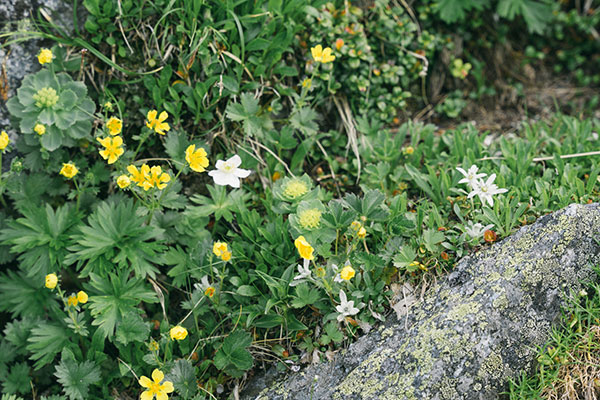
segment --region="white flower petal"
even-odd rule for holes
[[[221,170],[224,169],[225,165],[226,165],[224,161],[222,160],[218,160],[215,165],[215,168],[216,166],[217,170]]]
[[[235,175],[240,178],[245,178],[250,175],[250,173],[253,171],[249,170],[248,170],[237,168],[234,172]]]
[[[236,154],[227,160],[227,164],[228,163],[236,168],[240,166],[242,161],[240,157]]]

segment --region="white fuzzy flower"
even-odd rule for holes
[[[341,289],[339,294],[340,300],[340,305],[336,306],[336,311],[341,314],[336,318],[340,322],[344,320],[346,316],[350,316],[355,315],[359,312],[358,308],[354,307],[354,301],[347,301],[347,297],[344,291]]]
[[[295,279],[293,280],[297,280],[309,278],[311,276],[311,272],[308,265],[305,262],[305,265],[298,265],[298,270],[299,274],[293,278]]]
[[[215,184],[223,186],[229,185],[235,188],[240,188],[240,178],[246,178],[252,171],[238,168],[241,164],[241,159],[237,154],[225,161],[221,160],[218,160],[215,165],[217,169],[209,172],[208,175],[213,177]]]
[[[487,175],[484,173],[478,173],[478,167],[473,164],[466,172],[463,168],[457,167],[456,169],[464,175],[464,178],[457,183],[467,183],[472,189],[475,185],[479,179],[484,177]]]
[[[473,224],[473,222],[469,221],[467,226],[465,226],[465,233],[473,239],[482,237],[485,232],[486,231],[494,227],[493,223],[485,226],[481,225],[483,224],[477,223]]]
[[[502,188],[498,188],[498,186],[493,183],[496,177],[496,174],[491,174],[487,180],[488,181],[478,180],[472,187],[472,192],[468,194],[468,198],[471,198],[477,195],[484,206],[486,201],[487,201],[492,208],[493,204],[493,195],[499,194],[507,192],[509,190]]]

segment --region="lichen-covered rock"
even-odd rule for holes
[[[398,321],[362,338],[333,362],[309,367],[304,371],[290,376],[260,392],[249,389],[243,398],[264,400],[287,399],[414,399],[423,400],[496,399],[506,388],[507,379],[533,367],[538,346],[547,340],[551,329],[570,293],[579,291],[581,283],[595,276],[589,265],[597,261],[600,248],[595,240],[600,232],[600,205],[574,205],[555,213],[542,217],[535,224],[522,228],[512,236],[486,249],[461,260],[450,275],[436,288],[431,289],[422,303],[414,305],[407,320]]]

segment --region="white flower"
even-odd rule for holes
[[[229,185],[235,188],[240,188],[240,178],[246,178],[252,171],[238,168],[241,164],[241,159],[237,154],[225,161],[219,159],[215,165],[217,169],[209,172],[208,175],[213,177],[215,184],[223,186]]]
[[[493,204],[493,195],[498,194],[504,193],[508,191],[507,189],[499,189],[497,185],[493,183],[496,177],[496,174],[491,174],[487,180],[488,181],[478,180],[472,187],[473,189],[471,193],[468,194],[468,198],[471,198],[477,195],[484,206],[486,201],[487,201],[492,208]]]
[[[298,270],[299,274],[293,278],[296,280],[308,278],[311,276],[311,272],[307,263],[303,264],[305,265],[298,265]]]
[[[464,175],[464,178],[459,181],[458,183],[466,183],[471,187],[473,188],[479,179],[485,177],[486,175],[487,174],[483,173],[478,174],[478,167],[474,165],[467,170],[466,172],[463,168],[457,167],[456,169]]]
[[[336,318],[340,322],[344,320],[346,316],[350,316],[355,315],[359,312],[359,309],[354,307],[354,301],[348,301],[345,292],[341,289],[339,294],[340,300],[340,305],[336,306],[336,310],[341,314]]]
[[[469,221],[467,226],[465,226],[465,233],[469,236],[474,239],[483,236],[484,232],[494,227],[493,223],[485,226],[481,225],[483,224],[477,223],[473,224],[473,222]]]

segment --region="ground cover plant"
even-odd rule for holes
[[[438,121],[459,116],[469,97],[477,99],[494,94],[491,71],[477,57],[495,44],[510,40],[510,26],[532,34],[529,46],[548,46],[559,29],[564,40],[593,33],[599,13],[584,5],[553,5],[549,14],[539,1],[429,2],[412,5],[383,0],[365,3],[310,1],[106,1],[84,0],[85,24],[70,32],[40,16],[35,30],[4,36],[10,38],[43,37],[50,42],[31,62],[40,63],[40,71],[26,77],[6,105],[19,136],[0,135],[0,157],[11,155],[11,162],[0,173],[0,310],[2,314],[0,381],[7,398],[79,399],[120,397],[204,399],[234,396],[262,363],[293,372],[306,363],[325,359],[400,310],[392,299],[404,287],[424,289],[451,269],[458,258],[570,203],[597,201],[600,166],[597,159],[599,120],[556,114],[548,120],[525,122],[511,136],[480,130],[468,122],[447,130],[407,118],[414,112],[434,113]],[[556,55],[556,64],[591,86],[599,80],[582,61],[573,63]],[[474,34],[496,9],[498,34],[485,40]],[[583,39],[568,49],[581,58],[594,53],[599,43]],[[462,53],[456,52],[457,40],[445,24],[458,24],[461,36],[470,40]],[[435,86],[436,69],[451,78]],[[535,62],[537,56],[524,56],[523,64]]]

